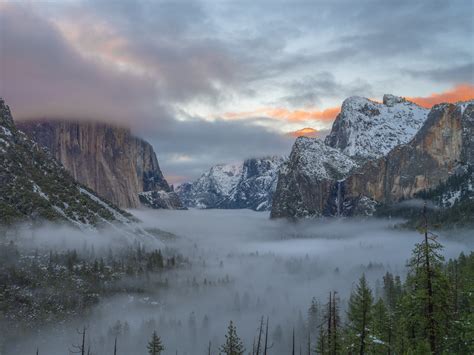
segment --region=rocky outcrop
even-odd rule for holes
[[[418,192],[432,188],[452,175],[461,165],[474,165],[474,147],[473,143],[474,129],[474,104],[443,104],[435,106],[430,112],[426,122],[410,143],[396,147],[386,156],[367,163],[344,181],[345,192],[344,199],[349,205],[356,205],[361,198],[369,198],[379,203],[388,204],[411,198]]]
[[[124,208],[134,208],[140,205],[139,193],[153,191],[160,192],[160,197],[168,193],[170,202],[166,204],[167,208],[182,208],[180,200],[167,183],[160,169],[156,155],[151,145],[145,141],[132,135],[128,129],[108,125],[100,123],[86,122],[52,121],[41,121],[37,122],[23,122],[19,124],[19,128],[27,133],[31,138],[50,151],[54,157],[60,161],[75,179],[95,191],[100,196]],[[144,202],[151,206],[163,206],[147,198]]]
[[[258,211],[270,210],[273,197],[276,186],[279,169],[285,160],[283,157],[273,156],[275,157],[257,158],[246,159],[243,164],[227,165],[216,165],[194,182],[181,184],[177,189],[178,193],[185,204],[190,207],[207,208],[240,209],[246,208]]]
[[[429,113],[426,118],[414,119],[418,114],[408,115],[408,128],[400,135],[387,128],[386,120],[381,120],[378,131],[373,122],[367,126],[363,117],[373,117],[375,121],[379,120],[383,110],[389,111],[397,105],[408,105],[408,111],[423,112],[403,99],[385,95],[383,104],[377,104],[365,99],[353,98],[346,100],[344,106],[358,107],[363,109],[353,110],[355,117],[348,117],[348,109],[344,108],[333,126],[333,130],[326,140],[326,147],[322,147],[322,142],[303,144],[297,139],[287,166],[281,171],[272,209],[271,217],[296,217],[330,215],[348,215],[371,214],[378,204],[389,204],[413,197],[416,193],[433,187],[453,174],[460,165],[473,164],[474,149],[474,132],[473,103],[443,104],[435,106]],[[355,160],[349,170],[333,165],[332,174],[327,174],[325,178],[320,178],[321,160],[327,163],[336,158],[346,163],[348,154]],[[376,146],[368,142],[368,137],[372,137],[380,146],[380,154],[375,150]],[[325,150],[328,144],[337,148],[332,157]],[[388,144],[382,144],[386,136],[399,138],[387,140]],[[420,121],[422,124],[415,134],[411,135]],[[395,132],[403,132],[402,127],[395,126]],[[400,137],[404,139],[411,137],[411,141],[401,142]],[[306,158],[302,164],[301,157]]]
[[[357,163],[351,158],[340,151],[327,145],[322,141],[316,138],[298,137],[294,145],[288,161],[281,169],[271,211],[271,218],[318,216],[331,213],[337,213],[337,206],[335,212],[329,201],[333,201],[332,196],[336,197],[342,192],[336,187],[334,191],[334,183],[347,177],[350,172],[357,167]]]
[[[184,204],[189,207],[193,207],[205,209],[210,208],[218,208],[229,195],[233,188],[237,185],[242,173],[242,165],[238,164],[220,164],[212,167],[208,171],[203,174],[194,182],[181,184],[177,188],[177,192]]]
[[[429,111],[403,98],[391,95],[384,95],[382,104],[362,97],[350,97],[343,102],[340,113],[335,120],[331,131],[325,140],[326,144],[334,148],[340,149],[345,154],[360,160],[374,159],[385,155],[396,146],[409,142],[419,130],[425,121]]]
[[[63,221],[83,229],[97,228],[101,226],[112,226],[114,221],[122,226],[129,224],[133,226],[134,220],[130,215],[111,204],[101,199],[92,191],[78,183],[73,178],[59,162],[53,158],[48,151],[30,139],[22,132],[18,130],[13,121],[9,107],[0,98],[0,224],[5,224],[27,220],[38,222],[42,220]]]
[[[236,186],[231,191],[228,197],[221,204],[220,208],[226,208],[239,209],[246,208],[258,211],[265,211],[270,210],[272,203],[274,193],[276,189],[279,171],[281,166],[285,161],[284,157],[275,156],[266,158],[253,158],[245,160],[243,164],[241,176]]]

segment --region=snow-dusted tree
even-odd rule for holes
[[[158,355],[165,349],[162,343],[160,338],[157,334],[155,330],[152,335],[152,337],[147,346],[148,354],[153,355]]]
[[[227,334],[225,336],[226,340],[225,344],[222,345],[219,350],[223,353],[227,355],[242,355],[245,353],[245,349],[241,340],[237,335],[236,328],[232,321],[230,321],[228,328]]]

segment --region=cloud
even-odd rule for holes
[[[474,85],[468,84],[460,84],[449,90],[439,93],[434,93],[428,96],[424,97],[408,97],[407,99],[418,104],[423,107],[430,108],[434,105],[441,103],[455,103],[461,101],[465,101],[474,99]]]
[[[466,82],[474,83],[474,63],[470,63],[442,68],[436,67],[438,68],[430,69],[418,70],[414,69],[412,70],[408,69],[407,71],[409,75],[413,76],[415,78],[427,78],[433,81],[440,82],[467,83]]]
[[[329,98],[346,97],[356,95],[368,96],[372,95],[372,88],[370,84],[359,78],[349,82],[341,82],[336,80],[335,75],[327,71],[323,71],[312,75],[307,75],[283,84],[290,94],[279,99],[279,101],[284,101],[294,107],[313,107],[322,103],[324,98]]]
[[[0,80],[2,84],[0,95],[4,97],[12,108],[16,119],[23,119],[45,117],[50,118],[93,119],[119,123],[129,123],[142,114],[152,101],[155,92],[153,83],[143,77],[132,75],[126,72],[114,70],[101,62],[85,59],[65,40],[51,23],[38,16],[27,7],[6,5],[0,11],[2,57],[1,61]]]
[[[436,92],[453,84],[469,83],[472,78],[472,61],[474,49],[466,44],[472,41],[473,24],[467,13],[472,12],[472,4],[432,1],[384,3],[369,0],[356,2],[277,2],[270,6],[265,2],[250,3],[190,1],[186,2],[79,0],[68,2],[2,2],[0,9],[0,93],[11,106],[16,119],[40,118],[89,119],[130,126],[137,131],[145,132],[154,143],[165,173],[177,176],[194,175],[213,163],[230,161],[272,150],[274,154],[284,153],[291,140],[286,134],[307,127],[324,130],[338,113],[338,106],[347,96],[356,95],[372,97],[391,92],[414,96],[419,92]],[[247,143],[248,137],[262,137],[262,143]]]
[[[340,107],[332,107],[321,110],[292,110],[285,108],[278,108],[267,107],[261,108],[252,111],[232,112],[224,113],[223,117],[227,119],[233,120],[245,118],[263,116],[268,118],[288,121],[292,122],[315,121],[333,121],[340,111]]]
[[[307,127],[302,129],[294,131],[288,133],[288,135],[295,138],[304,136],[305,137],[306,137],[314,138],[322,136],[320,131],[313,128]]]
[[[198,177],[208,168],[218,163],[229,163],[241,161],[247,158],[274,155],[287,155],[295,139],[276,130],[268,128],[268,124],[264,126],[254,124],[253,120],[245,119],[237,121],[219,119],[214,121],[210,121],[197,117],[190,118],[182,121],[172,120],[154,130],[149,128],[137,132],[140,136],[144,136],[156,149],[161,166],[166,176],[171,175],[188,177],[184,179],[174,179],[180,182]],[[260,118],[260,121],[269,121],[269,119]]]

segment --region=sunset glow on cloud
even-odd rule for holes
[[[468,84],[461,84],[456,86],[452,89],[439,93],[434,93],[429,96],[425,97],[407,97],[407,99],[418,104],[419,105],[426,108],[430,108],[435,105],[441,103],[453,103],[461,101],[465,101],[474,99],[474,85]]]
[[[295,131],[287,133],[294,138],[305,136],[304,137],[316,138],[319,134],[319,131],[315,129],[308,127]]]
[[[229,119],[235,119],[251,117],[257,117],[262,116],[270,118],[292,122],[317,121],[333,121],[340,111],[340,107],[332,107],[321,110],[308,110],[304,109],[296,110],[292,110],[284,108],[272,108],[268,107],[266,108],[262,108],[251,111],[237,112],[225,113],[222,117]]]
[[[384,93],[394,93],[426,107],[442,102],[454,102],[474,98],[474,48],[465,44],[472,42],[472,21],[464,15],[473,9],[470,5],[460,6],[428,1],[415,12],[412,2],[398,2],[375,6],[370,2],[346,3],[341,7],[336,0],[327,4],[324,18],[319,17],[318,2],[305,2],[304,6],[290,6],[284,2],[257,2],[251,6],[242,5],[243,11],[236,11],[234,2],[176,1],[13,1],[0,1],[1,44],[0,95],[9,103],[18,121],[43,117],[77,120],[95,120],[129,127],[146,136],[159,152],[163,169],[169,176],[198,176],[206,167],[219,162],[238,161],[255,154],[287,154],[296,136],[323,136],[330,129],[344,99],[354,95],[371,98],[379,103]],[[349,23],[353,34],[349,41],[344,26]],[[390,26],[380,26],[381,19],[390,19]],[[445,26],[452,31],[447,46]],[[298,31],[291,30],[298,22]]]

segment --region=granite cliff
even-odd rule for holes
[[[152,146],[145,141],[132,135],[128,129],[100,123],[86,122],[54,121],[45,120],[39,121],[22,122],[17,125],[31,138],[50,151],[55,158],[62,163],[74,178],[96,192],[100,196],[123,208],[134,208],[139,206],[140,202],[155,208],[182,208],[179,198],[166,181],[160,169],[157,158]]]
[[[414,197],[417,193],[433,188],[466,166],[473,165],[474,145],[474,104],[470,102],[455,104],[441,104],[432,108],[426,116],[425,110],[403,99],[390,95],[385,95],[383,105],[361,98],[350,98],[344,102],[341,113],[335,121],[331,132],[324,143],[317,139],[301,138],[296,141],[288,162],[280,174],[271,213],[271,217],[293,217],[373,214],[377,206],[390,204]],[[325,166],[329,173],[321,175],[321,166]],[[341,167],[334,163],[335,158],[344,163]]]
[[[40,223],[41,220],[59,221],[71,224],[82,229],[94,229],[103,226],[113,227],[117,224],[122,230],[125,225],[135,228],[135,219],[129,214],[121,210],[112,204],[99,198],[94,192],[77,182],[61,164],[51,156],[50,152],[30,139],[22,132],[15,125],[9,108],[0,97],[0,224],[8,224],[27,220]]]

